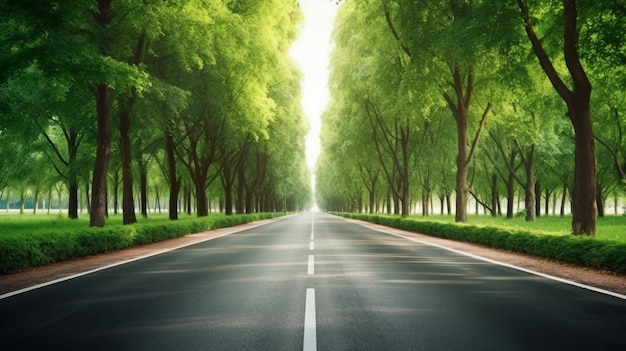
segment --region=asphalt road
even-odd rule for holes
[[[321,213],[303,213],[265,225],[9,297],[0,299],[0,350],[367,350],[626,350],[626,300],[577,287],[376,231]]]

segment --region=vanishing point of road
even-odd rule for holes
[[[200,243],[144,258],[38,288],[0,296],[0,350],[422,350],[626,350],[626,297],[587,289],[372,229],[341,218],[318,212],[306,212]]]

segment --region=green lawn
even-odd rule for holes
[[[571,232],[572,220],[572,216],[542,216],[533,222],[528,222],[523,218],[515,218],[507,219],[504,217],[494,217],[483,215],[470,215],[466,224],[479,227],[493,227],[514,230],[520,230],[531,231],[538,234],[557,235],[569,235]],[[596,230],[596,238],[603,240],[610,240],[626,242],[626,216],[608,216],[599,218]],[[432,215],[425,217],[414,215],[409,218],[422,221],[428,221],[446,223],[454,223],[454,216],[442,215]]]
[[[0,212],[0,235],[11,234],[20,234],[65,231],[72,228],[81,229],[88,227],[89,223],[88,214],[83,214],[79,220],[68,220],[65,215],[53,214],[8,214]],[[493,217],[485,215],[470,215],[466,224],[476,226],[486,226],[518,230],[527,230],[538,234],[561,235],[569,235],[571,226],[571,216],[541,216],[534,222],[527,222],[522,218],[507,219],[503,217]],[[626,216],[607,216],[598,219],[597,234],[597,239],[626,242]],[[454,216],[442,215],[432,215],[425,217],[414,215],[410,219],[447,223],[454,223]],[[138,223],[169,223],[167,213],[152,214],[146,219],[138,216]],[[107,225],[121,225],[122,221],[121,215],[112,215],[107,220]],[[180,214],[180,221],[197,219],[192,215]],[[219,212],[208,215],[213,218],[225,216]]]
[[[517,218],[507,219],[504,217],[493,217],[485,215],[470,215],[467,224],[480,227],[485,226],[502,228],[514,230],[521,230],[530,231],[537,234],[560,235],[569,235],[571,232],[571,216],[541,216],[534,222],[527,222],[522,218]],[[597,226],[597,238],[603,240],[610,240],[624,242],[626,243],[626,216],[607,216],[598,219]],[[410,216],[411,219],[446,223],[454,223],[454,216],[442,215],[431,215],[427,217],[418,216]]]
[[[75,220],[69,220],[65,214],[36,214],[28,213],[22,214],[6,213],[0,212],[0,235],[23,235],[31,233],[44,233],[67,232],[73,229],[82,230],[89,227],[89,217],[86,213],[79,215],[79,219]],[[139,224],[165,224],[170,222],[167,212],[159,214],[149,214],[148,218],[137,217]],[[106,221],[107,226],[122,226],[122,214],[117,215],[111,215]],[[197,219],[196,215],[179,214],[179,220],[184,221]],[[213,219],[225,217],[222,213],[213,213],[208,216]]]
[[[70,220],[61,215],[5,214],[0,216],[0,275],[20,269],[113,251],[179,237],[190,234],[218,228],[229,227],[250,222],[284,215],[284,213],[267,213],[227,216],[220,213],[215,213],[203,218],[183,214],[178,221],[170,221],[166,214],[152,215],[147,219],[139,218],[138,223],[131,226],[123,226],[121,215],[109,217],[104,228],[90,228],[87,215],[78,220]]]

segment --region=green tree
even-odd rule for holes
[[[476,91],[477,77],[483,77],[483,83],[501,67],[494,56],[503,44],[516,39],[511,37],[494,37],[487,33],[498,33],[498,29],[506,26],[511,20],[510,9],[500,4],[487,1],[425,1],[402,0],[395,2],[388,2],[384,7],[389,29],[393,34],[400,46],[411,58],[411,65],[416,71],[416,77],[431,83],[426,90],[439,92],[450,110],[456,124],[457,141],[456,174],[456,221],[463,222],[467,221],[467,203],[469,187],[467,183],[468,171],[478,146],[478,142],[492,105],[491,97],[484,94],[480,113],[472,112],[471,107],[480,91]],[[473,129],[473,138],[469,133]],[[472,125],[473,119],[478,121]]]
[[[590,103],[592,86],[581,60],[579,49],[579,37],[580,33],[578,8],[576,0],[564,0],[560,10],[555,16],[561,17],[563,22],[562,47],[563,60],[567,68],[566,80],[560,73],[556,65],[559,61],[548,51],[537,33],[537,25],[531,14],[531,8],[537,8],[540,6],[529,6],[526,0],[516,0],[523,17],[525,30],[541,67],[557,92],[567,106],[567,115],[575,129],[575,168],[574,173],[572,234],[577,235],[595,235],[597,210],[596,203],[596,192],[597,170],[594,141],[591,120]],[[544,20],[545,23],[551,23],[550,19]],[[572,83],[569,87],[567,82]]]
[[[64,181],[68,189],[69,194],[68,215],[70,219],[78,219],[78,197],[79,173],[88,167],[89,157],[85,149],[88,143],[84,143],[84,139],[93,132],[93,125],[83,121],[89,120],[93,113],[93,107],[85,86],[63,79],[48,79],[37,66],[34,65],[15,73],[2,86],[0,93],[0,98],[9,110],[0,118],[9,127],[12,132],[32,138],[43,137],[47,146],[42,149],[53,168]]]

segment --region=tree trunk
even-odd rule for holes
[[[196,211],[197,217],[204,217],[208,216],[208,200],[206,192],[206,184],[204,180],[200,179],[194,182],[196,191]]]
[[[468,197],[467,176],[467,167],[464,166],[465,161],[465,157],[459,153],[457,160],[456,187],[456,207],[455,222],[467,222],[467,201]],[[465,147],[461,147],[461,142],[459,139],[459,145],[458,149],[460,153]]]
[[[77,164],[78,144],[76,134],[78,133],[70,133],[70,140],[68,140],[68,149],[69,153],[68,158],[68,168],[67,181],[69,201],[68,204],[68,219],[78,219],[78,187]]]
[[[123,199],[122,203],[123,209],[123,224],[132,224],[137,222],[134,203],[133,192],[132,157],[132,144],[130,136],[131,124],[131,111],[136,102],[137,94],[136,88],[131,87],[129,95],[121,109],[119,117],[120,121],[119,132],[120,130],[120,144],[122,160],[123,192]],[[137,66],[142,62],[146,43],[145,38],[145,33],[142,33],[137,40],[132,56],[128,64]],[[140,199],[142,210],[142,215],[147,218],[146,205],[144,201],[148,201],[144,197],[145,193],[142,191]]]
[[[401,141],[402,162],[403,162],[401,170],[402,178],[402,200],[402,210],[401,217],[407,217],[410,213],[409,209],[410,203],[410,174],[409,157],[410,133],[410,129],[408,125],[404,127],[400,127]]]
[[[550,213],[550,199],[552,195],[553,192],[554,191],[547,188],[545,190],[544,215],[549,215]]]
[[[563,217],[565,213],[565,206],[567,195],[567,184],[564,183],[563,191],[561,199],[560,214],[561,217]]]
[[[393,196],[393,213],[396,215],[400,215],[400,210],[401,206],[400,204],[400,200],[398,196]]]
[[[90,213],[91,211],[90,192],[89,184],[86,183],[85,186],[85,196],[87,212]],[[105,200],[106,198],[106,188],[105,190]],[[105,210],[105,216],[106,214],[106,208]]]
[[[594,236],[596,231],[597,209],[595,200],[597,176],[597,169],[592,128],[590,119],[589,102],[575,100],[573,106],[575,110],[570,108],[569,113],[574,124],[575,132],[575,158],[574,187],[572,195],[573,201],[573,208],[572,231],[574,235],[585,235]]]
[[[130,116],[130,106],[126,106],[119,116],[120,124],[119,128],[120,134],[120,149],[121,157],[122,179],[122,206],[123,224],[127,225],[132,224],[137,222],[135,212],[133,188],[132,159],[132,154],[130,136],[131,117]]]
[[[237,214],[243,214],[245,210],[245,167],[244,162],[237,162],[236,167],[237,177],[236,198],[235,209]]]
[[[157,186],[154,187],[155,195],[155,210],[154,208],[153,212],[159,211],[158,212],[160,215],[162,213],[161,208],[161,202],[159,190]]]
[[[187,185],[185,188],[184,197],[185,203],[184,201],[185,212],[189,215],[191,215],[192,211],[192,194],[191,190]]]
[[[148,217],[148,196],[147,191],[148,187],[147,176],[147,164],[139,164],[140,180],[140,208],[143,219]]]
[[[223,183],[224,189],[224,209],[225,215],[229,216],[233,214],[233,194],[232,187],[233,183],[232,179],[228,179]]]
[[[255,212],[254,204],[255,202],[255,196],[251,193],[246,193],[245,200],[245,213],[248,214]]]
[[[516,180],[514,163],[517,156],[517,149],[513,148],[508,156],[507,168],[508,170],[508,175],[505,181],[506,183],[506,197],[507,201],[506,210],[506,218],[510,219],[514,217],[514,206],[515,188],[514,188]],[[503,156],[505,155],[503,150]]]
[[[108,168],[111,150],[111,98],[112,92],[110,87],[103,83],[96,86],[94,90],[97,114],[97,137],[96,156],[92,178],[92,184],[90,212],[90,226],[102,227],[105,225],[106,209],[106,197],[107,175]]]
[[[422,192],[422,216],[427,217],[429,214],[429,205],[428,207],[429,202],[430,194],[429,190],[425,189],[423,189]]]
[[[178,199],[180,188],[180,179],[178,178],[176,164],[174,139],[169,128],[166,132],[166,150],[168,170],[169,190],[169,206],[168,211],[170,220],[178,220]]]
[[[47,198],[47,204],[46,208],[47,214],[49,214],[51,213],[52,205],[52,188],[50,188],[48,189]],[[61,205],[59,202],[59,209]]]
[[[599,217],[604,217],[605,213],[604,208],[604,198],[603,194],[602,187],[598,186],[596,186],[597,192],[596,196],[596,200],[597,212]]]
[[[445,198],[444,194],[439,194],[440,206],[440,214],[443,215],[445,210]]]
[[[542,194],[541,184],[539,180],[535,178],[535,213],[537,218],[541,216],[541,192]]]
[[[450,83],[453,88],[455,100],[444,90],[443,95],[451,111],[456,123],[457,133],[457,156],[456,163],[457,167],[456,180],[456,209],[455,222],[467,222],[467,203],[469,192],[467,181],[468,169],[477,146],[478,141],[491,106],[489,102],[483,113],[475,136],[469,149],[468,150],[469,142],[468,132],[469,122],[469,111],[474,84],[474,73],[470,70],[462,73],[459,67],[451,67],[452,80]]]
[[[235,179],[235,171],[237,171],[233,169],[232,157],[224,154],[222,160],[222,168],[220,174],[220,178],[222,183],[224,194],[224,211],[225,215],[229,216],[233,214],[234,201],[233,196],[233,187]]]
[[[78,219],[78,192],[79,186],[77,178],[75,174],[73,175],[70,174],[70,177],[68,181],[69,202],[68,203],[68,217],[71,219]]]
[[[536,217],[536,213],[535,208],[536,204],[535,197],[535,185],[534,158],[535,148],[533,144],[530,152],[524,157],[522,152],[523,161],[525,168],[526,181],[524,185],[525,199],[526,221],[531,222],[535,221]]]
[[[567,114],[572,123],[575,133],[575,146],[574,157],[575,161],[574,178],[574,185],[572,191],[572,234],[594,236],[596,231],[597,211],[595,198],[596,194],[596,185],[597,169],[591,120],[590,115],[590,102],[592,87],[580,60],[578,49],[579,43],[579,29],[577,23],[577,9],[575,0],[563,0],[564,17],[563,52],[565,61],[573,87],[571,90],[562,80],[536,34],[532,22],[527,3],[523,0],[517,0],[525,22],[525,30],[540,64],[547,77],[568,108]]]
[[[21,189],[20,198],[20,214],[24,214],[25,204],[25,199],[26,193],[24,189]]]
[[[491,183],[491,216],[495,218],[498,214],[497,208],[498,208],[499,197],[497,185],[497,181],[498,177],[496,173],[495,172],[492,176]]]
[[[104,227],[107,213],[106,203],[107,201],[107,175],[111,149],[111,105],[112,89],[104,82],[91,87],[95,97],[97,122],[96,151],[96,155],[94,167],[92,174],[92,188],[90,205],[88,203],[90,220],[90,226]],[[108,26],[112,23],[113,15],[111,9],[111,0],[97,0],[98,10],[93,13],[95,23],[102,31],[106,31]],[[104,56],[108,56],[107,42],[100,42],[100,54]]]

